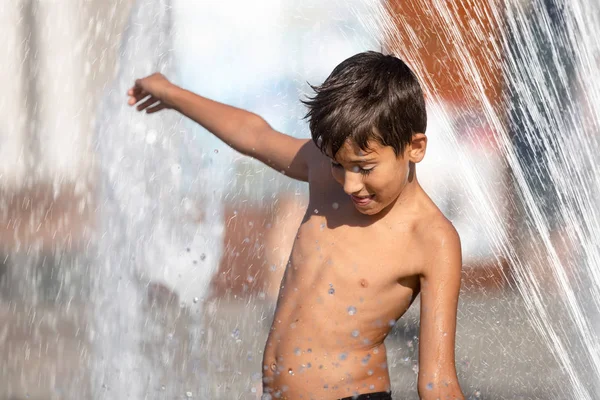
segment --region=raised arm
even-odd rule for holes
[[[437,399],[464,400],[464,396],[460,388],[455,367],[455,340],[457,309],[461,279],[462,262],[460,240],[455,228],[446,220],[442,226],[431,228],[428,234],[430,245],[430,257],[421,276],[421,297],[419,355],[418,390],[421,400]]]
[[[254,158],[282,173],[292,178],[304,181],[308,181],[308,157],[316,147],[307,139],[298,139],[276,131],[261,117],[251,112],[208,99],[181,88],[171,83],[161,74],[156,73],[145,78],[137,80],[134,87],[128,91],[130,105],[137,105],[137,110],[152,113],[165,109],[173,109],[193,120],[202,126],[238,152]]]

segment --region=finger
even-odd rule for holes
[[[150,96],[147,100],[141,103],[137,106],[137,110],[140,111],[141,111],[150,106],[155,104],[156,103],[160,101],[153,96]]]
[[[143,94],[145,95],[130,95],[128,100],[128,104],[130,105],[134,105],[149,96],[148,94]]]
[[[166,108],[168,107],[163,103],[159,103],[159,104],[152,107],[150,107],[146,109],[146,113],[149,114],[157,112]]]

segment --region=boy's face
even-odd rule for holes
[[[375,141],[368,142],[369,151],[362,151],[359,146],[349,140],[343,145],[331,161],[333,177],[350,197],[358,211],[367,215],[374,215],[382,211],[396,200],[408,182],[410,156],[410,146],[408,146],[402,154],[396,155],[392,147],[388,146],[383,146]]]

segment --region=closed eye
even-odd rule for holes
[[[371,173],[375,167],[367,168],[362,168],[358,166],[356,166],[352,168],[353,172],[358,172],[365,176]],[[343,166],[337,162],[331,161],[331,164],[332,168],[337,168],[335,169],[343,168]]]

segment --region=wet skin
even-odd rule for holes
[[[421,188],[417,180],[415,165],[424,158],[427,140],[423,133],[414,133],[404,151],[397,155],[392,149],[370,142],[367,153],[347,141],[333,159],[323,155],[311,141],[293,138],[273,130],[266,121],[252,113],[210,100],[171,84],[159,73],[138,80],[128,92],[128,103],[151,114],[170,107],[197,122],[240,153],[250,156],[293,178],[308,182],[310,190],[309,206],[297,236],[283,280],[273,323],[265,349],[263,363],[264,392],[267,397],[283,399],[335,399],[366,393],[389,390],[389,378],[383,341],[390,330],[390,323],[404,314],[416,296],[420,293],[419,369],[417,385],[422,400],[445,399],[464,400],[455,369],[455,332],[462,263],[460,239],[455,229]]]
[[[420,291],[419,275],[424,261],[420,226],[444,217],[414,179],[410,182],[407,162],[396,164],[389,158],[396,156],[382,151],[367,158],[364,152],[352,146],[345,146],[333,161],[319,153],[314,153],[309,175],[310,197],[306,214],[298,232],[282,282],[274,319],[268,338],[263,359],[263,392],[280,399],[337,399],[357,394],[391,390],[384,341],[396,320],[404,314]],[[355,204],[350,194],[362,196],[375,194],[370,204]],[[378,160],[370,163],[352,163],[360,159]],[[374,164],[376,169],[367,175],[361,169],[371,168]]]

